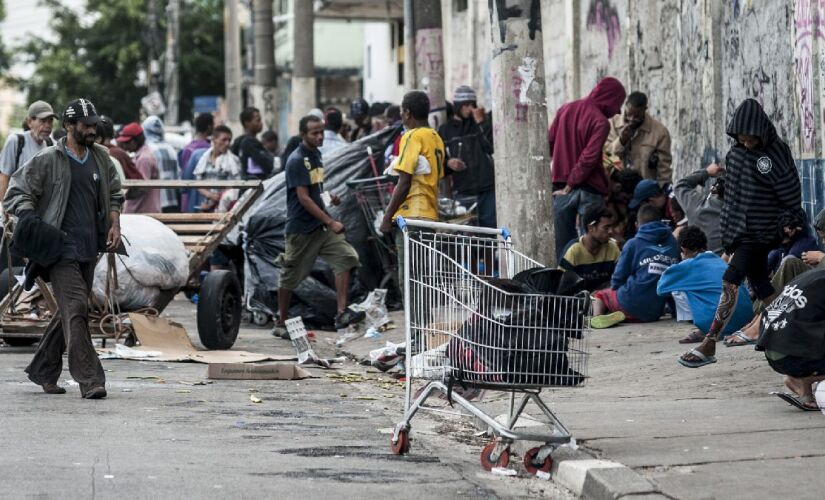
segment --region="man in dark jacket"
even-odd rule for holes
[[[241,113],[239,117],[245,133],[239,137],[233,145],[233,152],[241,159],[242,174],[245,179],[266,179],[275,173],[275,156],[266,149],[257,136],[263,129],[261,114],[257,108],[247,107]]]
[[[13,175],[4,203],[8,211],[23,220],[35,216],[64,234],[60,259],[47,269],[60,313],[52,319],[31,363],[26,369],[30,379],[50,394],[65,394],[65,389],[57,385],[62,369],[62,353],[68,349],[69,368],[73,379],[79,384],[82,397],[88,399],[106,398],[105,375],[91,340],[89,329],[88,300],[91,291],[96,260],[99,252],[116,250],[120,241],[119,215],[123,198],[117,172],[109,157],[107,149],[95,143],[99,118],[92,103],[85,99],[78,99],[68,104],[62,118],[67,137],[34,157]]]
[[[601,80],[587,97],[564,105],[559,109],[548,132],[548,137],[552,159],[552,173],[556,256],[558,261],[567,243],[577,237],[576,218],[583,220],[584,215],[591,206],[603,203],[609,192],[607,175],[602,161],[604,145],[610,130],[609,118],[619,113],[627,92],[617,78],[607,77]]]
[[[723,278],[722,292],[714,319],[703,343],[679,357],[679,363],[687,367],[699,367],[715,362],[715,349],[719,334],[729,321],[736,306],[739,286],[747,276],[756,297],[769,304],[776,294],[768,274],[768,253],[782,240],[778,229],[781,218],[789,214],[802,213],[800,182],[790,149],[778,136],[774,126],[757,101],[747,98],[737,109],[726,131],[735,141],[726,158],[725,191],[720,219],[722,243],[726,253],[732,256]]]
[[[495,177],[492,158],[493,150],[492,127],[486,115],[485,108],[477,106],[475,90],[468,86],[461,86],[455,91],[453,103],[454,116],[439,128],[438,132],[445,144],[447,156],[447,164],[453,172],[451,176],[453,193],[460,202],[471,205],[477,202],[478,225],[484,227],[496,227]]]

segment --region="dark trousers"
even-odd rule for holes
[[[74,261],[63,261],[50,268],[51,281],[59,313],[52,318],[33,358],[26,370],[30,380],[37,384],[57,384],[62,371],[62,354],[67,351],[69,368],[72,377],[80,386],[81,394],[85,394],[89,389],[105,385],[105,375],[97,354],[92,343],[88,325],[88,302],[92,287],[95,262],[81,263]]]

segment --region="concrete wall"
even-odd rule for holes
[[[455,90],[458,86],[469,85],[476,91],[478,104],[490,110],[492,105],[490,74],[491,54],[490,17],[486,1],[478,0],[467,2],[467,10],[457,11],[457,3],[452,0],[441,0],[445,69],[445,88],[447,101],[451,101]]]
[[[369,102],[383,101],[395,103],[400,103],[404,93],[403,82],[399,81],[398,68],[398,60],[399,50],[392,47],[392,37],[393,31],[390,23],[382,22],[364,23],[364,38],[363,97]]]

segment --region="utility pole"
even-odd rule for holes
[[[294,0],[293,5],[293,68],[291,98],[292,108],[289,121],[289,134],[294,134],[298,132],[298,125],[300,118],[308,113],[312,108],[316,107],[316,88],[314,57],[314,19],[313,2],[306,0]]]
[[[274,46],[272,0],[253,0],[254,55],[254,83],[250,90],[252,105],[260,109],[265,130],[276,130],[278,120],[277,113],[276,76]]]
[[[417,83],[415,57],[415,29],[413,15],[414,10],[413,5],[413,0],[404,0],[404,88],[408,91],[417,88]]]
[[[159,73],[158,54],[158,21],[157,0],[148,0],[147,9],[147,18],[148,26],[144,36],[147,38],[149,48],[147,74],[147,87],[150,93],[158,90],[158,77]]]
[[[547,114],[545,96],[540,0],[522,0],[518,2],[503,0],[488,0],[492,18],[492,87],[497,208],[498,224],[510,228],[521,251],[546,265],[554,265],[553,208],[549,147],[547,140]]]
[[[179,30],[180,0],[170,0],[167,9],[167,34],[165,60],[164,85],[166,106],[165,121],[166,125],[176,125],[179,120],[179,104],[180,96],[179,73]]]
[[[430,99],[431,111],[429,119],[431,127],[436,128],[446,122],[446,111],[444,65],[441,4],[440,0],[417,0],[412,14],[415,41],[414,48],[414,57],[411,63],[415,62],[415,73],[417,77],[416,87],[426,91]]]
[[[225,96],[227,112],[227,124],[235,134],[240,133],[241,129],[239,119],[242,103],[241,104],[242,94],[240,39],[238,13],[238,0],[225,0],[224,5],[225,83]]]

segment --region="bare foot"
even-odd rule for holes
[[[797,396],[801,396],[806,393],[804,385],[801,380],[788,376],[784,376],[784,383],[787,389],[788,389]]]

